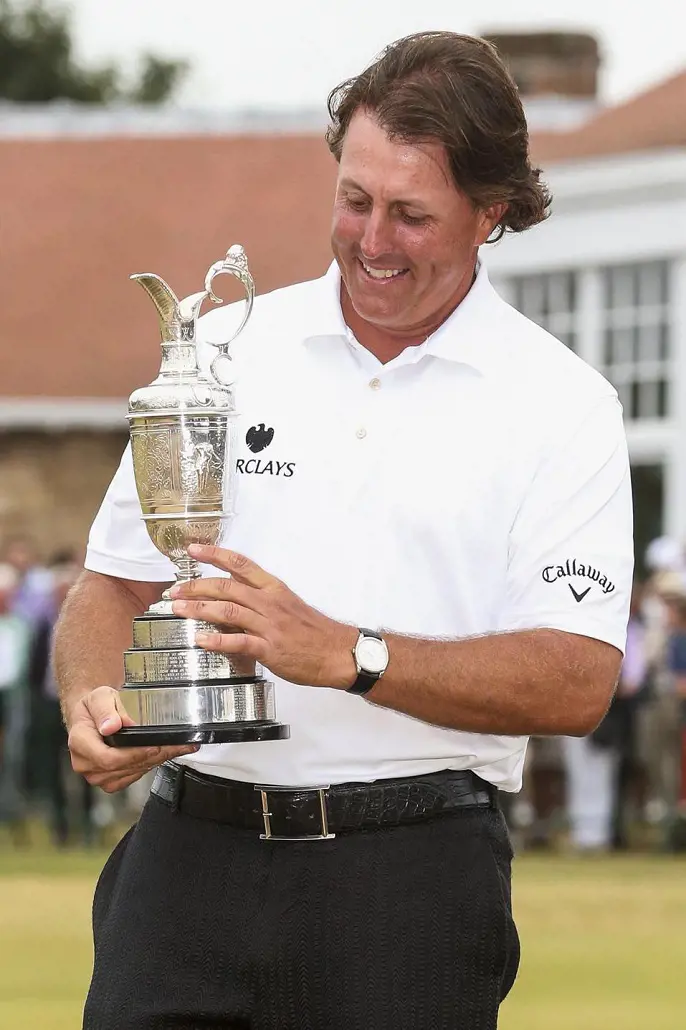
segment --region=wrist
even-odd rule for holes
[[[357,628],[343,624],[337,624],[336,645],[332,649],[332,665],[327,685],[336,689],[347,690],[352,686],[357,677],[357,671],[353,651],[360,632]]]
[[[71,729],[73,724],[79,716],[79,713],[83,713],[83,699],[91,692],[92,688],[88,687],[84,687],[79,689],[71,689],[68,695],[63,695],[60,700],[60,705],[63,722],[68,732]]]

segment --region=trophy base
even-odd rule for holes
[[[124,709],[134,723],[103,739],[106,743],[116,747],[155,746],[165,744],[214,743],[287,739],[289,735],[289,726],[276,721],[273,683],[257,677],[249,679],[207,680],[203,681],[183,680],[171,683],[125,684],[119,695]]]
[[[226,743],[288,739],[290,735],[289,725],[267,721],[229,724],[225,723],[197,726],[138,726],[126,727],[111,736],[104,738],[108,745],[119,748],[127,747]]]

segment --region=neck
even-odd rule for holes
[[[409,347],[421,345],[449,318],[468,293],[476,277],[476,263],[469,270],[448,302],[430,318],[419,324],[403,329],[388,328],[369,322],[356,312],[342,278],[340,302],[344,320],[353,333],[357,341],[383,363],[388,363]]]

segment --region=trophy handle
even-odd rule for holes
[[[215,294],[212,288],[213,281],[216,276],[224,273],[234,275],[242,284],[246,292],[245,305],[243,317],[237,329],[229,339],[221,343],[211,343],[219,351],[210,364],[210,372],[215,381],[221,385],[228,385],[226,375],[231,357],[229,353],[229,346],[243,330],[251,314],[255,292],[254,281],[249,269],[247,258],[243,247],[237,244],[231,246],[223,259],[215,263],[209,268],[205,280],[205,290],[210,300],[216,304],[222,304],[222,299]]]

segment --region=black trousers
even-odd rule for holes
[[[255,833],[180,814],[152,795],[137,825],[117,845],[98,880],[93,909],[95,964],[84,1016],[84,1030],[412,1030],[495,1030],[500,1002],[515,980],[519,958],[519,944],[510,909],[510,842],[500,811],[472,808],[410,826],[343,834],[332,840],[266,842]]]

